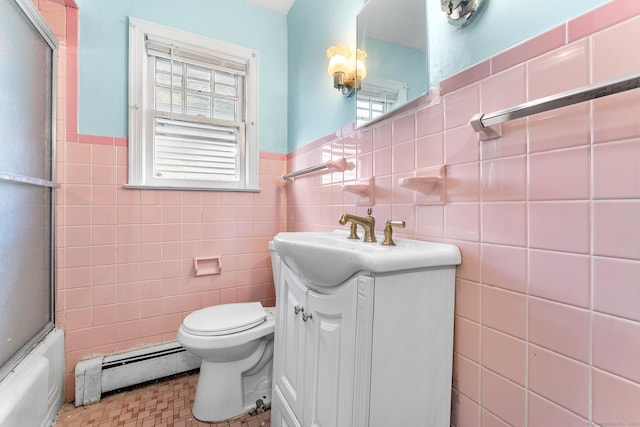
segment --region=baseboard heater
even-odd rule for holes
[[[81,361],[75,367],[75,406],[81,406],[97,402],[101,399],[102,394],[108,392],[196,369],[200,366],[200,358],[188,352],[178,342],[173,342],[107,356],[103,356]]]

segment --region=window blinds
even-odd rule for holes
[[[155,138],[154,163],[154,175],[157,178],[234,181],[239,180],[239,168],[240,140],[242,133],[242,126],[236,128],[194,123],[186,121],[168,119],[156,117],[154,126]]]
[[[247,69],[247,61],[226,55],[216,54],[198,47],[180,44],[147,35],[146,43],[153,83],[153,96],[152,113],[154,118],[153,137],[153,177],[160,179],[198,180],[232,182],[241,180],[241,164],[244,160],[244,119],[243,115],[244,79]]]
[[[153,35],[147,34],[145,42],[148,56],[154,56],[171,57],[172,54],[179,58],[195,63],[212,66],[222,70],[231,72],[245,76],[247,69],[247,63],[244,59],[201,48],[196,46],[179,43]]]

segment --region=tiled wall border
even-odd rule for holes
[[[443,95],[474,83],[545,53],[568,44],[640,14],[640,2],[633,0],[614,0],[548,31],[521,43],[491,58],[458,73],[440,82],[440,94]]]

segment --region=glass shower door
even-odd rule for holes
[[[53,328],[54,315],[53,304],[54,241],[53,236],[54,189],[58,186],[54,181],[55,63],[57,41],[30,0],[0,1],[0,316],[0,380]]]

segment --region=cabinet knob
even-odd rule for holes
[[[297,305],[294,307],[294,311],[295,315],[299,314],[300,312],[304,312],[304,307],[302,306]]]
[[[303,316],[302,317],[304,322],[306,322],[308,320],[313,318],[312,314],[303,313]]]

